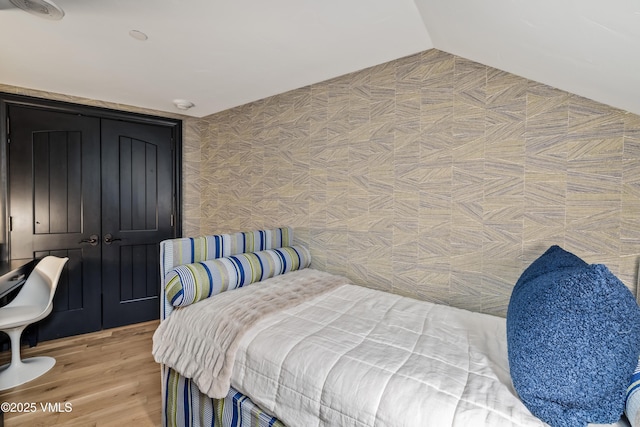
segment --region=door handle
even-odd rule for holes
[[[85,238],[79,241],[78,243],[88,243],[92,246],[96,246],[97,245],[99,241],[99,236],[96,234],[92,234],[94,235],[89,236],[89,238]]]
[[[119,238],[115,238],[109,233],[107,234],[105,234],[104,239],[105,244],[109,245],[110,244],[115,241],[120,241],[123,239]]]

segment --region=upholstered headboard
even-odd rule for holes
[[[166,284],[165,279],[168,272],[180,265],[194,263],[226,257],[238,254],[292,246],[293,242],[293,231],[289,226],[268,230],[259,230],[229,234],[202,236],[196,237],[171,239],[160,242],[160,268],[162,301],[161,310],[161,318],[165,319],[174,308],[167,299],[164,290]]]

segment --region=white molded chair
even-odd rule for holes
[[[55,359],[51,357],[35,357],[22,360],[20,356],[20,344],[22,332],[27,326],[44,318],[51,313],[53,306],[53,297],[64,266],[68,259],[51,256],[45,256],[34,268],[14,300],[5,306],[0,308],[0,329],[9,335],[11,342],[11,362],[0,367],[0,390],[8,389],[28,382],[44,374],[55,365]]]

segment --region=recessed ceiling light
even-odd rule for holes
[[[146,41],[148,38],[148,36],[144,33],[140,31],[136,30],[130,30],[129,33],[130,36],[135,39],[141,41]]]
[[[195,106],[195,104],[187,100],[181,99],[176,99],[172,101],[174,102],[173,103],[176,107],[177,108],[181,110],[187,110]]]

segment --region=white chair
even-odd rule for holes
[[[11,341],[11,362],[0,367],[0,390],[8,389],[28,382],[44,374],[54,366],[56,361],[51,357],[35,357],[22,360],[20,356],[20,344],[22,332],[27,326],[44,318],[51,313],[53,306],[53,297],[64,265],[69,259],[52,256],[45,256],[35,267],[29,276],[16,297],[8,304],[0,309],[0,330],[8,334]]]

